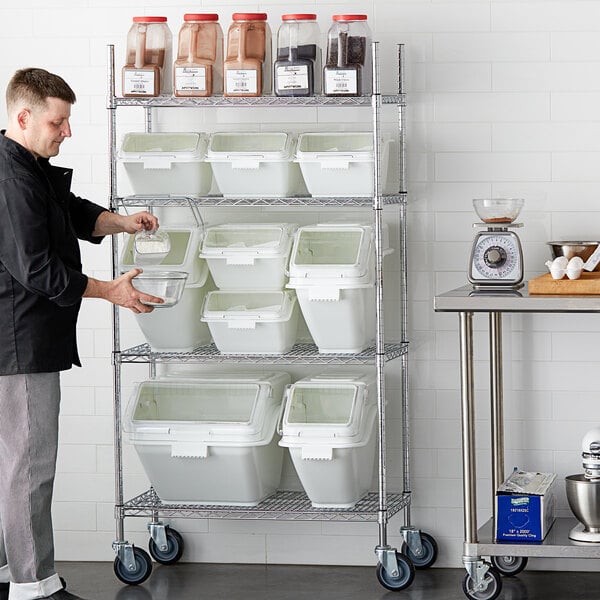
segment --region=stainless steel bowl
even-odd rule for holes
[[[595,533],[600,533],[600,481],[591,481],[585,478],[584,474],[578,474],[565,477],[567,499],[572,512],[576,517],[586,528],[586,530]]]
[[[551,241],[546,243],[550,246],[552,259],[563,256],[570,260],[572,258],[578,256],[585,262],[597,248],[600,242],[596,241]],[[594,270],[596,271],[600,271],[600,263]]]

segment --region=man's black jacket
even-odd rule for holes
[[[82,296],[87,285],[87,277],[83,275],[78,238],[96,243],[102,240],[91,236],[97,217],[105,209],[70,192],[72,170],[53,166],[45,159],[37,159],[21,145],[0,134],[0,375],[52,372],[68,369],[74,364],[80,366],[76,342],[76,323]]]

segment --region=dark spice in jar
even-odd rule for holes
[[[307,44],[301,45],[292,48],[293,52],[295,50],[297,54],[297,59],[312,60],[316,60],[317,52],[317,48],[316,44]],[[278,60],[293,60],[290,56],[290,47],[283,47],[278,49]]]
[[[347,34],[339,34],[344,36],[346,40],[346,57],[340,65],[339,61],[339,45],[342,46],[342,56],[344,53],[344,40],[340,40],[340,44],[338,45],[338,40],[334,38],[330,40],[328,48],[327,61],[327,66],[345,66],[352,64],[364,65],[366,57],[366,38],[361,36],[347,36]]]

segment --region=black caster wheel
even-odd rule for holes
[[[401,551],[404,554],[410,559],[416,569],[425,569],[431,567],[436,561],[438,554],[438,549],[437,544],[432,536],[426,533],[421,532],[420,534],[422,547],[421,554],[418,555],[412,552],[407,543],[403,543]]]
[[[148,553],[141,549],[134,546],[133,548],[135,563],[135,570],[129,570],[121,561],[118,556],[115,558],[113,567],[115,574],[119,580],[126,584],[135,585],[142,583],[150,576],[152,569],[152,561]]]
[[[149,541],[149,551],[151,556],[158,562],[165,565],[175,564],[182,556],[184,549],[184,544],[182,536],[176,531],[167,526],[165,529],[168,549],[163,550],[158,547],[152,538]]]
[[[490,567],[480,585],[476,586],[474,581],[468,573],[464,577],[462,584],[463,591],[467,598],[471,600],[495,600],[499,595],[502,589],[502,583],[501,578],[498,572],[494,567]]]
[[[386,571],[380,562],[377,566],[376,575],[380,584],[387,589],[393,591],[400,591],[410,586],[414,580],[415,574],[415,568],[410,559],[405,555],[396,551],[396,559],[399,572],[397,576],[392,576]]]
[[[517,575],[526,568],[528,561],[528,557],[512,556],[491,556],[491,562],[492,564],[500,574],[508,577]]]

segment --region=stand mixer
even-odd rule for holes
[[[570,531],[569,538],[581,542],[600,542],[600,426],[597,426],[586,433],[582,441],[582,461],[584,473],[565,477],[567,498],[570,508],[580,522]]]

